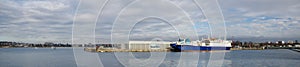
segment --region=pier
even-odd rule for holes
[[[94,48],[84,48],[85,51],[92,52],[170,52],[170,49],[166,49],[154,50],[135,50],[123,49],[119,49],[105,48],[98,48],[100,49]]]

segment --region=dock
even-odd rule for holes
[[[232,48],[229,50],[264,50],[264,48]]]
[[[101,48],[97,49],[93,48],[84,48],[84,51],[93,52],[168,52],[171,50],[167,49],[161,50],[163,49],[157,50],[133,50],[123,49],[119,49],[105,48]]]
[[[133,50],[119,49],[99,49],[95,52],[168,52],[171,50]]]

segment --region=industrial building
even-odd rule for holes
[[[128,48],[129,50],[134,51],[163,51],[168,49],[166,48],[170,48],[170,43],[172,42],[158,41],[129,41]]]

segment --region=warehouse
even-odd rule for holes
[[[170,43],[172,42],[158,41],[129,41],[129,50],[134,51],[161,51],[168,50],[166,49],[170,47]]]

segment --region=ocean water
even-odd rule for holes
[[[160,56],[154,57],[154,60],[162,60],[162,62],[157,62],[158,67],[173,67],[177,66],[181,64],[181,62],[193,65],[197,65],[199,67],[214,66],[220,64],[222,64],[218,66],[227,67],[300,67],[300,53],[286,49],[275,49],[273,50],[238,50],[221,52],[224,56],[218,56],[219,59],[213,58],[212,59],[213,53],[221,53],[219,52],[151,52],[137,52],[131,53],[127,52],[120,52],[121,56],[122,53],[126,54],[130,54],[136,58],[142,60],[146,60],[152,56],[152,57],[157,54],[162,54],[166,56]],[[72,48],[58,48],[54,50],[50,48],[37,48],[39,49],[31,48],[0,48],[0,67],[75,67],[77,66],[76,62]],[[98,54],[104,67],[123,67],[127,64],[121,63],[113,52],[108,52],[107,53],[93,53]],[[182,53],[185,54],[186,60],[180,60],[180,59]],[[119,59],[126,58],[126,57],[119,56]],[[188,58],[193,57],[196,55],[197,58]],[[146,62],[149,63],[155,63],[153,62]],[[86,52],[88,53],[92,53],[94,52]],[[137,63],[136,66],[140,66]]]

